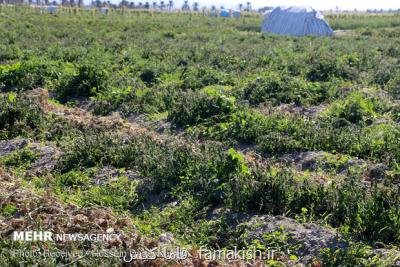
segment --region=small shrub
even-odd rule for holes
[[[232,85],[233,83],[231,76],[217,69],[210,67],[206,67],[203,66],[195,68],[190,68],[183,73],[182,81],[183,79],[183,88],[188,89],[194,90],[203,88],[210,85]]]
[[[336,93],[331,84],[327,83],[324,84],[307,82],[301,78],[291,76],[285,73],[270,72],[249,81],[240,92],[239,97],[248,101],[253,105],[257,105],[264,102],[270,102],[275,105],[278,105],[284,103],[294,103],[298,105],[311,104],[318,104],[334,96]]]
[[[29,100],[23,97],[18,96],[12,93],[8,93],[10,94],[0,96],[0,140],[12,138],[19,135],[26,136],[32,134],[32,132],[40,129],[44,127],[45,121],[44,115],[40,107]]]
[[[392,97],[396,99],[400,99],[400,72],[399,74],[391,78],[388,82],[385,87],[385,89]]]
[[[126,177],[119,177],[118,180],[106,183],[105,185],[97,186],[93,186],[86,190],[80,192],[80,196],[79,200],[82,204],[87,205],[96,205],[115,208],[113,209],[126,210],[132,208],[136,203],[138,201],[138,197],[136,191],[137,181],[130,180]]]
[[[222,95],[218,96],[211,96],[201,93],[202,94],[189,92],[182,96],[181,100],[171,111],[169,115],[169,119],[178,126],[184,126],[197,124],[209,119],[216,118],[220,116],[228,115],[234,111],[236,107],[234,98]]]
[[[57,97],[62,100],[69,98],[82,97],[88,97],[96,95],[96,93],[104,91],[108,88],[109,70],[110,66],[107,66],[106,63],[101,61],[88,59],[89,60],[85,60],[75,67],[69,66],[70,70],[67,71],[65,75],[61,77],[56,89]]]
[[[7,167],[19,167],[28,165],[32,162],[36,160],[39,156],[38,153],[33,151],[28,148],[27,149],[23,149],[15,152],[9,155],[2,160],[4,166]]]
[[[345,100],[340,100],[334,104],[332,108],[328,111],[329,115],[336,118],[341,118],[346,120],[352,123],[358,123],[370,121],[371,122],[373,117],[377,115],[375,108],[374,102],[370,99],[364,97],[359,93],[351,93]]]
[[[83,189],[88,187],[90,182],[90,177],[85,173],[84,173],[77,171],[71,171],[69,172],[64,174],[57,177],[58,184],[62,187],[72,188],[74,189],[81,188]]]
[[[52,79],[56,78],[56,70],[57,66],[51,62],[46,62],[42,59],[33,59],[15,63],[15,64],[7,66],[0,66],[0,88],[7,89],[5,90],[15,87],[22,90],[27,90],[40,87],[46,87],[46,85],[51,84]]]

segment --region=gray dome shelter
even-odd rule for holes
[[[310,7],[296,7],[292,6],[290,7],[277,7],[265,16],[262,28],[262,32],[275,33],[273,34],[296,36],[305,36],[309,35],[316,36],[333,36],[333,31],[321,13]]]

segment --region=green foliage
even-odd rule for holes
[[[317,104],[335,96],[336,93],[331,84],[327,83],[323,84],[319,83],[311,83],[299,77],[294,77],[284,73],[279,73],[269,72],[255,78],[254,80],[250,80],[243,88],[241,98],[250,101],[251,104],[256,105],[264,102],[269,101],[276,105],[288,103],[294,103],[298,105],[303,104]]]
[[[279,230],[274,231],[270,233],[265,233],[262,238],[262,240],[253,240],[253,246],[257,249],[264,251],[272,250],[276,250],[277,254],[281,253],[285,255],[289,252],[291,253],[290,258],[295,260],[297,259],[296,252],[301,248],[301,244],[293,238],[293,234],[286,232],[284,227],[282,225]]]
[[[81,61],[79,65],[72,70],[70,75],[67,71],[65,74],[60,80],[60,84],[56,90],[57,96],[60,99],[65,99],[68,97],[85,97],[94,96],[97,92],[101,92],[107,89],[108,85],[107,84],[109,76],[109,67],[106,61],[95,58],[89,58]]]
[[[233,79],[227,74],[213,68],[209,67],[204,67],[200,66],[202,67],[190,68],[184,73],[183,78],[183,84],[184,88],[191,89],[193,90],[202,88],[211,85],[230,85],[233,83]]]
[[[141,214],[137,223],[139,229],[144,234],[153,236],[158,234],[163,231],[166,231],[174,233],[184,242],[196,246],[205,246],[213,248],[220,248],[221,246],[225,246],[230,239],[234,230],[223,217],[210,220],[207,219],[207,207],[202,206],[202,203],[190,197],[181,200],[178,205],[171,205],[161,210],[155,207]]]
[[[124,89],[116,88],[115,89],[114,87],[110,89],[105,91],[99,92],[97,94],[94,101],[94,113],[97,114],[102,115],[106,115],[111,112],[118,109],[121,104],[130,94],[133,88],[129,87]]]
[[[281,73],[268,73],[260,77],[257,77],[254,81],[250,81],[243,90],[243,98],[249,100],[251,104],[259,104],[268,100],[272,100],[277,102],[277,104],[282,103],[288,103],[296,101],[294,98],[297,92],[305,91],[306,83],[294,77],[286,76]]]
[[[89,186],[90,178],[84,173],[83,173],[76,171],[72,171],[67,173],[66,173],[57,178],[58,182],[61,187],[76,188],[82,187],[84,188]]]
[[[228,97],[223,95],[215,96],[210,96],[205,94],[189,92],[184,95],[180,101],[170,113],[169,118],[172,122],[178,126],[185,126],[200,123],[209,119],[216,118],[217,121],[219,116],[227,115],[235,110],[235,101],[233,97]]]
[[[389,92],[395,99],[400,99],[400,74],[397,74],[389,80],[385,87],[385,90]]]
[[[126,210],[131,208],[137,204],[138,198],[136,191],[137,181],[133,181],[124,176],[117,177],[104,182],[104,184],[95,184],[94,176],[96,173],[96,169],[90,169],[86,171],[79,171],[75,170],[62,174],[56,174],[54,184],[54,190],[59,196],[82,206],[105,206],[120,210]],[[46,185],[40,183],[40,179],[35,183],[39,188]]]
[[[0,212],[1,215],[5,217],[11,216],[15,214],[18,210],[18,209],[15,205],[11,204],[7,204],[3,206],[2,205]]]
[[[126,210],[131,208],[137,204],[138,198],[137,194],[135,190],[137,183],[136,181],[131,181],[126,177],[121,176],[118,180],[108,182],[107,184],[99,186],[91,186],[88,190],[84,191],[79,191],[78,196],[78,203],[84,206],[87,205],[95,205],[109,207],[116,209],[122,210]]]
[[[329,22],[331,27],[336,30],[339,29],[362,29],[367,28],[371,31],[377,29],[375,30],[381,31],[388,27],[395,27],[400,25],[400,19],[398,14],[391,14],[389,15],[379,14],[372,16],[366,13],[355,13],[343,14],[333,13],[326,16]]]
[[[391,111],[391,116],[395,122],[396,121],[398,124],[400,121],[400,105],[396,105],[398,106],[394,106]]]
[[[42,59],[38,58],[34,58],[29,60],[25,60],[21,62],[17,62],[11,65],[0,66],[0,88],[8,90],[14,88],[25,90],[31,89],[39,87],[44,87],[51,84],[51,79],[56,77],[56,65],[53,63],[46,62]]]
[[[19,135],[26,136],[31,134],[32,132],[43,128],[45,119],[42,110],[35,104],[31,103],[31,101],[23,97],[17,96],[12,93],[0,96],[0,140],[11,138]]]
[[[0,162],[6,167],[12,167],[25,168],[29,167],[31,163],[37,159],[39,155],[38,153],[28,148],[25,148],[21,150],[18,150],[4,157],[0,158]]]
[[[307,78],[312,81],[328,81],[335,78],[339,78],[347,80],[357,80],[357,69],[359,61],[357,55],[351,54],[342,56],[338,58],[333,57],[324,52],[323,54],[316,52],[318,53],[313,54],[307,63],[309,69],[307,74]]]
[[[388,252],[388,254],[383,257],[379,254],[375,254],[370,246],[359,243],[355,243],[351,242],[348,248],[344,249],[336,248],[327,248],[322,250],[321,253],[324,264],[324,266],[368,266],[376,266],[381,267],[395,265],[398,257],[396,252]]]
[[[177,93],[161,87],[162,88],[155,88],[151,89],[147,88],[140,88],[133,90],[122,99],[121,98],[120,107],[121,113],[125,116],[130,117],[128,116],[132,114],[145,113],[152,114],[167,111],[169,106],[173,105],[174,100],[178,95]],[[110,104],[110,101],[105,102]],[[116,109],[109,109],[110,111]],[[115,98],[112,99],[115,101]]]
[[[377,115],[376,110],[374,103],[371,99],[364,98],[360,93],[352,93],[343,100],[340,100],[334,104],[328,112],[329,116],[344,119],[352,123],[372,122],[373,117]]]
[[[398,180],[400,152],[399,110],[394,100],[398,99],[399,30],[393,27],[399,24],[398,15],[388,15],[328,14],[328,18],[335,29],[343,28],[356,30],[341,38],[328,38],[272,36],[258,33],[262,16],[247,14],[240,19],[225,19],[181,13],[113,12],[106,16],[84,13],[61,12],[55,16],[34,13],[28,8],[21,13],[4,6],[6,19],[0,21],[0,85],[0,140],[6,140],[20,136],[52,141],[64,151],[54,171],[47,177],[33,177],[30,184],[41,190],[53,190],[61,199],[83,206],[105,206],[120,211],[130,211],[142,233],[154,236],[168,230],[185,244],[204,245],[214,248],[234,246],[240,243],[241,229],[236,228],[227,214],[254,213],[291,216],[301,222],[324,221],[355,241],[346,251],[327,250],[322,253],[326,266],[385,266],[382,257],[371,255],[371,249],[359,241],[399,244],[400,199],[394,181]],[[60,119],[59,115],[44,115],[40,107],[17,92],[45,86],[62,103],[70,101],[70,105],[83,101],[96,116],[119,112],[125,117],[144,115],[155,122],[166,119],[172,124],[172,130],[182,131],[178,138],[144,134],[109,133],[99,124],[95,130]],[[384,165],[389,168],[383,181],[371,181],[369,186],[359,169],[345,177],[334,175],[355,158]],[[274,161],[294,156],[301,151],[325,151],[326,155],[317,164],[323,167],[310,175]],[[138,172],[142,178],[135,182],[121,175],[100,185],[93,181],[98,167],[109,166]],[[8,172],[27,167],[38,156],[27,148],[2,158],[2,163]],[[282,230],[266,235],[252,245],[263,248],[270,244],[285,249],[298,249],[291,237]],[[161,192],[171,204],[148,208],[146,203]],[[261,161],[241,153],[242,148],[249,148],[265,157]],[[228,213],[211,219],[209,212],[221,206]],[[12,216],[17,208],[13,206],[5,206],[1,215]],[[1,248],[12,246],[1,241]],[[327,171],[332,179],[324,180]],[[13,259],[11,265],[22,259]],[[316,175],[321,182],[313,181]]]

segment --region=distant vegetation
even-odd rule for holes
[[[348,14],[339,13],[335,14],[326,14],[325,17],[329,22],[331,27],[336,30],[345,30],[364,29],[365,31],[364,36],[368,30],[379,28],[391,28],[400,26],[400,13],[379,14],[361,13],[350,13]]]

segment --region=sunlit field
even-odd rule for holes
[[[54,15],[34,8],[0,6],[0,230],[1,266],[68,264],[75,261],[83,266],[121,266],[121,258],[27,256],[13,253],[15,249],[83,250],[156,248],[168,244],[187,249],[191,255],[187,266],[246,266],[246,261],[261,264],[261,259],[222,260],[217,262],[199,258],[200,249],[218,250],[239,248],[256,249],[264,252],[275,251],[274,257],[263,261],[271,266],[294,266],[301,263],[317,266],[396,266],[400,241],[400,14],[325,14],[332,28],[341,32],[330,38],[277,36],[261,33],[262,15],[243,13],[241,18],[214,17],[207,13],[164,12],[116,10],[103,14],[94,9],[62,8]],[[120,233],[123,240],[101,243],[75,242],[65,243],[12,241],[12,232],[28,229],[72,233],[81,232]],[[165,259],[137,260],[126,266],[185,266],[184,262]]]

